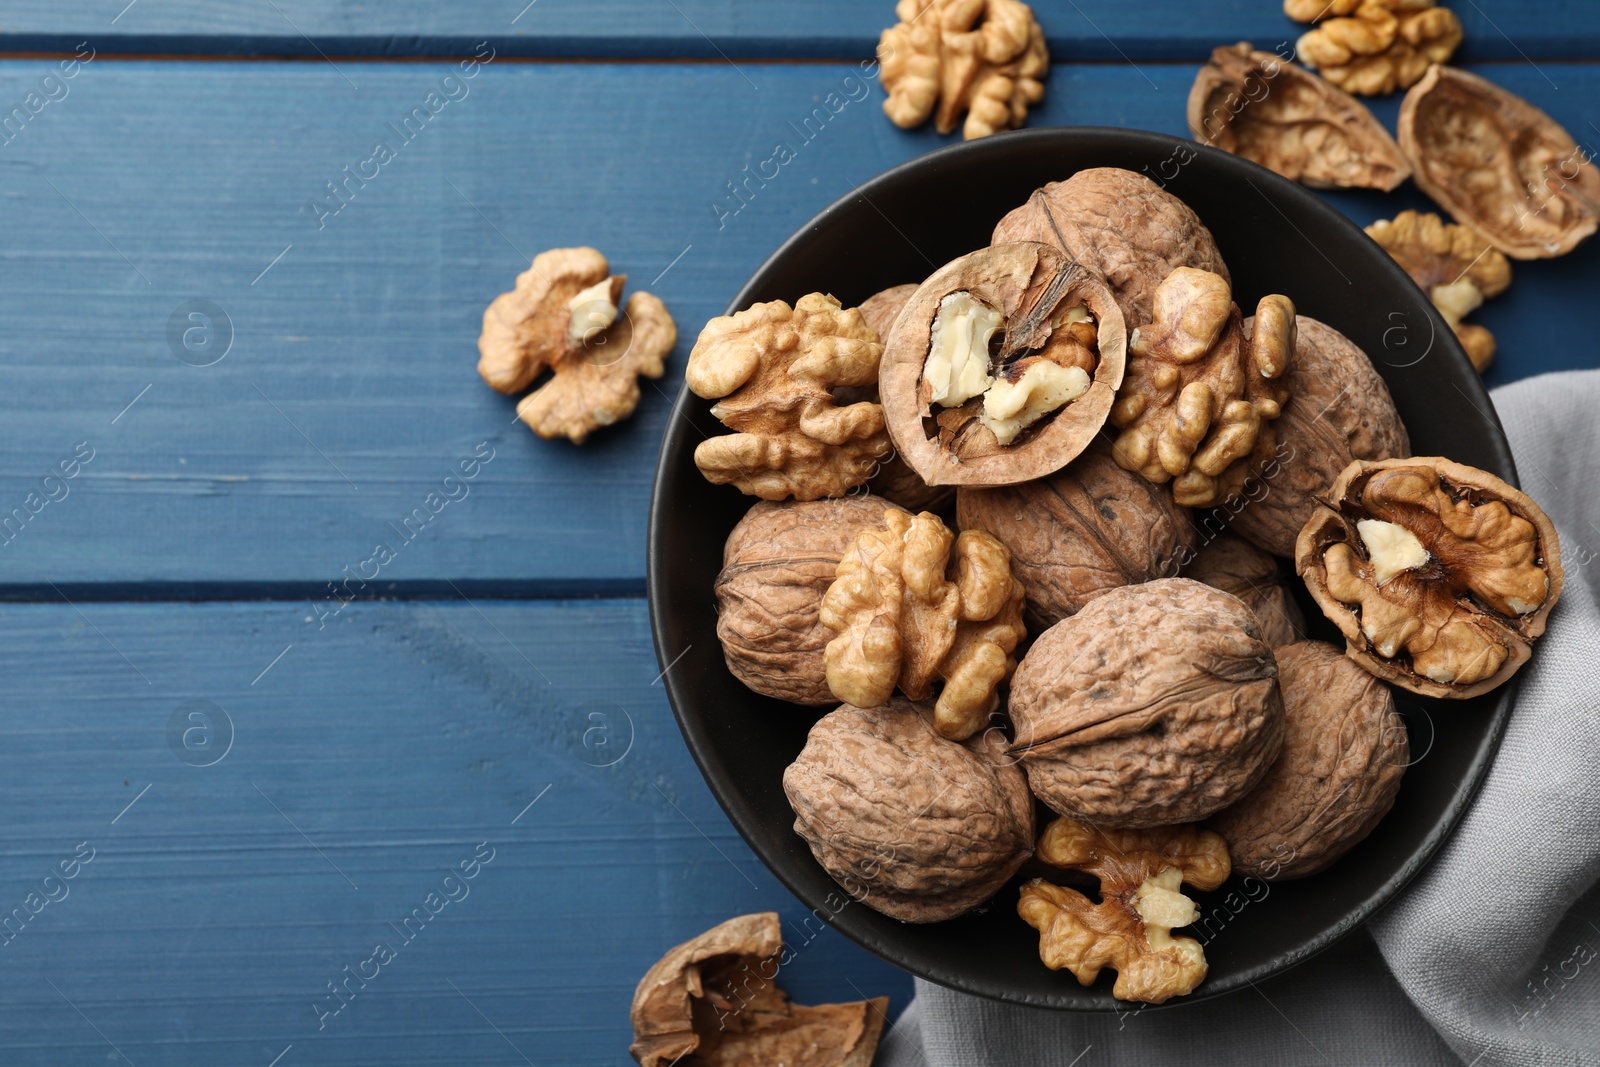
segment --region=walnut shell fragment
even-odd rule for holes
[[[515,289],[496,298],[484,312],[478,371],[489,386],[506,395],[521,392],[548,370],[552,378],[517,404],[518,417],[543,439],[562,437],[581,444],[592,431],[628,418],[641,398],[637,377],[659,378],[664,372],[664,360],[677,342],[676,326],[662,301],[647,293],[635,293],[619,308],[626,276],[611,276],[606,258],[592,247],[548,250],[535,257],[529,269],[518,276]]]
[[[1303,640],[1305,629],[1304,618],[1285,581],[1278,560],[1269,553],[1230,533],[1224,531],[1202,546],[1182,572],[1182,576],[1236,596],[1250,607],[1260,622],[1264,639],[1275,649]]]
[[[837,703],[827,684],[823,650],[834,635],[817,618],[823,596],[834,580],[838,564],[857,535],[868,529],[884,529],[884,514],[894,506],[873,496],[855,496],[815,501],[758,501],[730,533],[714,588],[718,607],[717,632],[729,671],[755,693],[804,705],[831,705]]]
[[[1298,533],[1318,507],[1318,500],[1351,461],[1410,456],[1410,440],[1386,385],[1363,350],[1337,330],[1308,316],[1296,316],[1296,350],[1281,381],[1291,397],[1274,425],[1278,448],[1238,499],[1230,503],[1230,529],[1277,556],[1293,559]],[[1246,337],[1254,335],[1254,317],[1244,322]]]
[[[1257,307],[1258,326],[1247,339],[1227,278],[1206,271],[1180,266],[1156,288],[1152,322],[1135,329],[1128,339],[1128,371],[1108,419],[1120,431],[1111,450],[1118,463],[1158,485],[1171,481],[1175,501],[1186,507],[1212,507],[1234,496],[1274,455],[1277,440],[1272,425],[1290,394],[1279,380],[1292,362],[1296,326],[1293,302],[1281,295],[1264,296]]]
[[[1351,95],[1274,54],[1254,49],[1247,41],[1215,49],[1208,64],[1200,68],[1188,99],[1188,126],[1194,139],[1258,163],[1284,176],[1315,188],[1359,187],[1391,191],[1410,176],[1410,168],[1393,139],[1365,106]]]
[[[1174,503],[1170,492],[1117,465],[1103,445],[1095,445],[1063,469],[1041,479],[1003,487],[962,487],[957,494],[957,520],[962,531],[980,530],[991,534],[1010,550],[1012,570],[1027,592],[1027,627],[1037,634],[1074,613],[1105,590],[1175,575],[1192,550],[1195,533],[1188,511]]]
[[[1028,107],[1042,100],[1050,63],[1045,38],[1029,7],[1018,0],[899,0],[895,10],[900,22],[882,32],[877,52],[881,66],[880,79],[887,96],[882,109],[894,124],[904,129],[919,126],[933,114],[939,134],[952,133],[963,111],[967,113],[962,136],[969,140],[1023,125]]]
[[[1435,456],[1352,463],[1339,477],[1298,538],[1296,566],[1316,602],[1347,638],[1347,655],[1378,677],[1426,697],[1467,698],[1498,688],[1526,662],[1560,593],[1563,575],[1558,534],[1547,516],[1529,497],[1492,474]]]
[[[1010,484],[1045,475],[1067,464],[1087,446],[1102,427],[1123,374],[1125,334],[1122,316],[1105,285],[1046,245],[1024,243],[989,247],[954,260],[925,280],[900,314],[885,346],[879,384],[890,433],[898,452],[928,485]]]
[[[1276,679],[1278,669],[1255,614],[1239,598],[1187,579],[1170,578],[1108,591],[1037,638],[1013,676],[1009,706],[1016,736],[1012,749],[1020,758],[1034,794],[1056,812],[1104,827],[1145,827],[1197,821],[1242,798],[1260,779],[1278,753],[1283,731],[1283,711]]]
[[[964,743],[947,740],[935,732],[930,709],[898,698],[870,711],[846,704],[815,723],[798,758],[784,773],[784,790],[796,814],[795,832],[808,842],[815,858],[851,898],[901,921],[924,923],[954,918],[993,897],[1032,853],[1035,808],[1022,773],[1007,757],[999,731],[988,731]]]
[[[1011,655],[1026,634],[1022,619],[1023,587],[1011,574],[1009,551],[993,537],[973,530],[954,535],[937,516],[925,512],[913,517],[895,508],[883,513],[884,530],[864,530],[846,550],[819,610],[820,623],[838,635],[824,649],[827,684],[838,699],[866,708],[886,703],[896,688],[915,701],[930,698],[935,680],[944,681],[934,708],[934,724],[940,735],[960,741],[984,726],[999,704],[998,689],[1016,667]]]
[[[1042,242],[1064,250],[1068,258],[1102,277],[1110,288],[1130,330],[1151,320],[1156,287],[1178,267],[1189,266],[1230,278],[1211,234],[1191,208],[1143,175],[1119,168],[1093,168],[1080,171],[1065,181],[1049,183],[998,222],[990,240],[995,245],[1026,241]]]
[[[1235,871],[1270,881],[1297,879],[1322,871],[1367,837],[1393,806],[1410,755],[1405,723],[1396,712],[1391,690],[1330,644],[1308,640],[1276,650],[1286,727],[1282,752],[1262,780],[1246,797],[1212,818],[1209,824],[1227,840]]]
[[[1204,891],[1219,887],[1232,870],[1227,846],[1218,834],[1188,825],[1140,830],[1105,830],[1064,818],[1053,821],[1040,837],[1036,854],[1042,862],[1091,874],[1101,882],[1099,904],[1076,891],[1035,878],[1022,886],[1018,914],[1040,932],[1040,959],[1052,970],[1067,969],[1085,986],[1091,985],[1106,966],[1117,970],[1114,998],[1158,1004],[1193,991],[1209,970],[1199,941],[1171,936],[1171,929],[1192,924],[1200,915],[1193,901],[1178,890],[1184,882]]]
[[[1347,17],[1330,18],[1302,36],[1296,44],[1296,55],[1305,65],[1319,70],[1327,80],[1349,92],[1361,95],[1384,95],[1416,84],[1432,65],[1446,63],[1464,37],[1458,17],[1448,9],[1434,6],[1431,0],[1370,0],[1357,6]]]
[[[1406,210],[1391,220],[1377,220],[1364,231],[1387,251],[1428,296],[1455,333],[1476,369],[1482,374],[1491,363],[1497,347],[1493,334],[1483,326],[1462,323],[1463,317],[1510,286],[1511,270],[1507,257],[1468,226],[1444,223],[1437,214]]]
[[[793,308],[781,300],[758,304],[737,314],[712,319],[702,331],[687,362],[686,383],[697,396],[718,401],[710,411],[736,433],[704,440],[695,450],[695,462],[707,479],[765,499],[812,499],[841,495],[866,481],[889,446],[881,405],[868,401],[838,405],[833,389],[874,384],[883,347],[857,309],[844,309],[833,297],[815,293],[802,297]]]
[[[647,972],[636,989],[631,1011],[634,1039],[629,1052],[642,1067],[690,1067],[746,1067],[751,1064],[783,1064],[789,1067],[870,1067],[886,1020],[887,997],[853,1003],[812,1006],[793,1005],[773,982],[781,963],[788,962],[777,913],[767,912],[733,918],[671,950]]]
[[[1538,107],[1480,77],[1454,68],[1435,67],[1408,93],[1402,105],[1398,125],[1398,143],[1412,164],[1416,184],[1462,223],[1471,226],[1502,252],[1516,259],[1550,258],[1566,254],[1594,233],[1600,223],[1600,178],[1590,153],[1576,143],[1569,133]]]

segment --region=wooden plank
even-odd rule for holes
[[[891,1],[819,0],[806,4],[739,3],[734,0],[610,0],[603,4],[571,0],[478,0],[448,4],[403,0],[372,4],[356,0],[281,0],[265,5],[246,0],[84,0],[69,7],[7,0],[0,4],[0,48],[9,51],[70,51],[85,39],[109,54],[378,57],[467,55],[478,41],[489,40],[506,55],[524,57],[863,58],[871,54],[881,30],[894,21]],[[1054,59],[1074,61],[1199,60],[1215,45],[1248,38],[1266,46],[1294,40],[1305,28],[1285,17],[1274,0],[1217,0],[1200,8],[1184,0],[1151,0],[1138,4],[1036,4]],[[1580,58],[1600,56],[1600,9],[1581,3],[1486,2],[1454,4],[1467,34],[1462,60]]]
[[[7,1064],[105,1064],[120,1051],[131,1063],[267,1064],[292,1044],[279,1067],[353,1063],[486,1064],[538,1064],[609,1065],[627,1060],[628,1007],[636,980],[667,948],[735,914],[776,908],[798,956],[783,977],[794,996],[816,1002],[888,993],[903,1008],[910,980],[817,924],[749,853],[712,800],[683,746],[659,685],[641,601],[357,605],[320,634],[292,604],[9,606],[0,610],[9,711],[0,730],[0,811],[8,828],[0,859],[0,915],[38,907],[0,936],[1,1060]],[[345,966],[370,976],[341,1009],[325,985],[345,981]],[[462,864],[493,850],[472,879],[444,880]],[[364,968],[377,942],[390,943],[396,959]],[[415,908],[438,911],[425,922],[395,930]],[[190,701],[208,701],[207,719],[187,720]],[[232,724],[232,747],[216,758],[225,733],[219,708]],[[174,714],[191,738],[171,740]]]
[[[360,595],[552,595],[641,592],[646,505],[656,446],[692,339],[766,255],[816,211],[877,173],[950,141],[890,126],[854,65],[505,64],[482,66],[408,143],[390,128],[441,86],[451,64],[117,64],[96,59],[0,150],[0,187],[8,205],[0,318],[0,518],[25,510],[0,540],[0,596],[85,598],[323,596],[387,544],[395,554]],[[539,249],[590,242],[673,309],[682,331],[665,380],[645,390],[639,416],[581,448],[534,439],[474,373],[480,313]],[[1503,351],[1491,382],[1596,362],[1582,307],[1600,279],[1600,242],[1559,261],[1517,266],[1517,283],[1478,316],[1500,335]],[[1191,65],[1059,65],[1035,124],[1118,124],[1181,133]],[[1600,144],[1600,67],[1542,64],[1485,67],[1499,81],[1543,105],[1593,149]],[[226,359],[204,368],[177,359],[167,331],[175,313],[196,299],[222,307],[235,335]],[[321,223],[306,206],[384,140],[398,144],[397,155]],[[21,100],[54,65],[27,60],[0,65],[0,102]],[[1362,224],[1422,197],[1345,194],[1334,199]],[[432,518],[426,503],[476,450],[494,458]],[[81,442],[94,457],[31,515],[45,472],[71,460]],[[769,180],[752,176],[783,142],[795,156]],[[396,529],[423,508],[409,538]]]

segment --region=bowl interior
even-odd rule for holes
[[[790,238],[730,301],[729,312],[762,301],[830,291],[849,307],[885,286],[919,281],[950,259],[986,244],[995,222],[1039,186],[1088,167],[1115,166],[1146,174],[1192,206],[1212,231],[1233,276],[1236,300],[1247,313],[1269,291],[1289,294],[1299,311],[1336,327],[1365,349],[1390,387],[1418,455],[1443,454],[1516,482],[1508,447],[1480,379],[1423,294],[1374,242],[1316,196],[1250,162],[1168,136],[1122,129],[1026,130],[946,148],[894,169],[835,203]],[[780,779],[820,712],[756,696],[732,677],[721,660],[712,590],[726,536],[753,501],[730,487],[707,484],[692,462],[694,445],[723,431],[703,401],[682,389],[665,436],[652,499],[648,568],[652,623],[668,694],[686,740],[714,794],[754,851],[815,914],[878,955],[915,974],[963,991],[1032,1006],[1085,1010],[1126,1009],[1110,997],[1111,972],[1089,989],[1039,963],[1036,933],[1015,914],[1016,886],[1007,887],[982,911],[928,927],[900,923],[853,901],[820,869],[797,834]],[[1475,700],[1443,702],[1396,694],[1411,730],[1412,760],[1394,810],[1372,835],[1331,869],[1307,880],[1269,885],[1236,877],[1215,893],[1197,894],[1203,920],[1188,933],[1204,941],[1211,974],[1187,1003],[1262,979],[1307,958],[1365,920],[1415,874],[1447,836],[1481,782],[1509,712],[1509,687]]]

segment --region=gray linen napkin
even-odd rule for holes
[[[1096,1065],[1331,1064],[1600,1065],[1600,890],[1600,770],[1600,576],[1594,563],[1600,547],[1600,370],[1543,375],[1498,389],[1492,395],[1517,461],[1522,487],[1549,512],[1562,538],[1566,588],[1532,662],[1522,672],[1515,714],[1479,798],[1435,860],[1388,909],[1329,951],[1269,982],[1190,1007],[1118,1015],[1053,1013],[996,1004],[918,981],[916,998],[883,1043],[879,1067],[1092,1067]]]

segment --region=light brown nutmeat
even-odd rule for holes
[[[942,738],[934,727],[930,708],[897,698],[876,709],[842,706],[813,725],[803,750],[784,774],[784,790],[796,814],[795,831],[808,843],[815,858],[851,899],[904,922],[938,922],[966,912],[993,897],[1033,852],[1034,805],[1022,773],[1006,755],[1006,742],[997,727],[961,743]]]
[[[811,499],[842,495],[867,480],[890,447],[881,405],[872,401],[838,404],[833,391],[841,387],[864,387],[876,384],[882,346],[858,309],[843,309],[835,298],[814,292],[800,299],[793,308],[781,300],[758,304],[734,315],[712,319],[702,331],[687,362],[686,383],[697,396],[718,401],[710,412],[736,433],[707,439],[694,450],[695,462],[707,479],[765,499]]]
[[[817,618],[822,600],[847,549],[863,530],[884,528],[884,513],[894,505],[866,494],[814,501],[758,501],[735,527],[725,545],[722,567],[714,586],[717,603],[717,632],[729,671],[755,693],[804,705],[836,705],[827,681],[823,650],[834,635]]]
[[[1255,786],[1278,753],[1283,731],[1283,711],[1277,684],[1277,666],[1255,613],[1239,598],[1188,579],[1169,578],[1107,591],[1036,639],[1012,678],[1009,708],[1015,731],[1014,752],[1019,756],[1034,794],[1056,812],[1104,827],[1137,828],[1198,821],[1235,802]]]
[[[1455,333],[1479,373],[1486,371],[1496,352],[1495,338],[1485,327],[1463,323],[1462,318],[1490,298],[1503,292],[1511,282],[1509,259],[1469,226],[1445,223],[1437,214],[1406,210],[1391,220],[1379,220],[1366,227],[1366,232],[1392,256],[1421,287]]]
[[[1315,188],[1359,187],[1391,191],[1410,176],[1410,168],[1394,140],[1365,106],[1345,91],[1269,52],[1258,51],[1245,41],[1234,46],[1216,48],[1208,64],[1200,68],[1188,99],[1188,125],[1194,139],[1259,163],[1284,176]]]
[[[637,986],[631,1010],[634,1039],[629,1052],[642,1067],[670,1067],[678,1063],[712,1067],[747,1067],[752,1064],[783,1064],[787,1067],[870,1067],[886,1020],[887,997],[852,1003],[811,1006],[794,1005],[773,982],[781,963],[787,962],[777,913],[769,912],[735,917],[673,949],[649,970]]]
[[[1297,569],[1320,608],[1345,636],[1347,655],[1381,679],[1424,696],[1467,699],[1503,685],[1526,661],[1560,593],[1563,576],[1557,532],[1547,516],[1529,497],[1492,474],[1435,456],[1372,462],[1355,461],[1339,477],[1297,540]]]
[[[1278,560],[1266,551],[1225,530],[1202,545],[1182,571],[1182,576],[1236,596],[1250,607],[1260,622],[1264,639],[1274,649],[1304,640],[1305,620],[1288,586]]]
[[[1349,16],[1366,4],[1375,4],[1389,11],[1399,13],[1421,10],[1435,6],[1436,0],[1284,0],[1284,13],[1292,19],[1302,22],[1316,22],[1327,18]]]
[[[1251,479],[1237,499],[1228,503],[1228,528],[1279,557],[1294,559],[1297,536],[1339,474],[1355,459],[1385,459],[1410,455],[1410,439],[1385,383],[1363,350],[1342,333],[1311,317],[1296,316],[1296,350],[1282,381],[1291,395],[1275,425],[1277,451]],[[1245,321],[1246,337],[1253,336],[1254,318]]]
[[[1140,830],[1107,830],[1064,818],[1053,821],[1039,838],[1037,859],[1053,866],[1082,871],[1099,879],[1099,904],[1074,890],[1036,878],[1022,886],[1018,915],[1040,931],[1040,959],[1053,970],[1066,969],[1087,987],[1108,967],[1118,972],[1112,995],[1121,1000],[1158,1003],[1193,992],[1209,971],[1200,942],[1171,935],[1172,929],[1192,924],[1200,915],[1193,901],[1179,891],[1185,883],[1202,890],[1216,889],[1228,878],[1231,868],[1227,846],[1218,834],[1189,825]]]
[[[1595,233],[1600,224],[1600,173],[1590,150],[1577,144],[1566,130],[1533,104],[1482,78],[1454,68],[1436,67],[1407,94],[1400,111],[1397,140],[1412,165],[1416,184],[1461,223],[1470,226],[1501,251],[1516,259],[1553,258],[1567,253]]]
[[[1227,840],[1235,871],[1271,882],[1296,879],[1325,870],[1368,836],[1392,807],[1410,757],[1407,731],[1389,688],[1330,644],[1308,640],[1276,649],[1286,726],[1282,751],[1261,782],[1245,797],[1211,819],[1209,825]]]
[[[899,0],[895,10],[900,22],[882,32],[878,49],[881,82],[887,94],[883,107],[890,120],[904,129],[919,126],[932,115],[939,133],[948,135],[966,112],[963,135],[967,140],[1022,126],[1030,106],[1042,100],[1050,63],[1044,36],[1029,7],[1018,0]]]
[[[1302,36],[1296,44],[1296,55],[1303,64],[1318,70],[1328,82],[1357,95],[1385,95],[1414,85],[1423,78],[1431,65],[1447,62],[1463,38],[1461,22],[1451,10],[1431,5],[1374,2],[1361,3],[1348,17],[1330,18]]]
[[[1175,500],[1185,507],[1213,507],[1236,496],[1276,453],[1276,438],[1272,425],[1291,395],[1281,382],[1295,347],[1294,304],[1282,295],[1264,296],[1257,308],[1257,327],[1247,340],[1227,279],[1210,272],[1180,266],[1156,290],[1152,322],[1135,330],[1129,338],[1128,370],[1107,421],[1120,431],[1111,448],[1117,463],[1156,484],[1171,482]]]
[[[863,531],[844,553],[818,614],[822,624],[837,635],[826,647],[824,655],[828,685],[838,699],[863,708],[885,704],[897,689],[914,701],[931,698],[936,680],[944,682],[934,706],[934,724],[941,735],[960,741],[984,727],[999,704],[999,688],[1016,667],[1012,654],[1026,634],[1022,620],[1023,586],[1011,575],[1009,551],[993,537],[973,530],[954,535],[937,516],[926,512],[913,516],[894,508],[884,513],[884,529]]]
[[[606,258],[593,248],[554,249],[536,256],[529,269],[518,276],[515,289],[496,298],[484,312],[478,369],[485,381],[498,392],[512,395],[529,387],[546,371],[554,372],[550,380],[518,403],[518,415],[539,437],[564,437],[581,444],[592,431],[630,417],[641,397],[637,377],[659,378],[664,372],[664,360],[676,343],[677,329],[664,304],[649,293],[635,293],[619,308],[625,277],[610,275]]]

